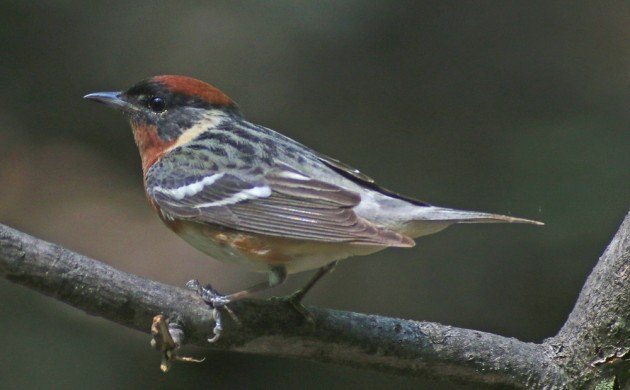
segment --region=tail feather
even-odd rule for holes
[[[480,212],[459,210],[446,208],[434,207],[428,207],[417,220],[422,220],[441,221],[453,223],[517,223],[539,225],[544,225],[544,223],[539,221],[496,214]]]
[[[457,224],[490,223],[516,223],[538,225],[544,225],[544,223],[533,220],[502,215],[480,212],[459,210],[453,209],[431,206],[427,207],[416,207],[407,215],[408,221],[400,230],[400,232],[414,238],[436,233],[452,225]]]

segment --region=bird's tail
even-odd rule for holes
[[[442,209],[436,212],[435,219],[447,221],[451,221],[454,223],[516,223],[540,225],[544,225],[544,223],[539,221],[503,215],[480,212],[449,209]]]
[[[430,206],[431,207],[417,207],[412,214],[411,219],[404,229],[405,233],[414,238],[425,235],[434,233],[454,224],[491,223],[517,223],[539,225],[544,225],[544,223],[533,220],[503,215],[472,211],[468,211],[446,208]]]

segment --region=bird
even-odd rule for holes
[[[367,255],[392,247],[411,248],[417,238],[438,232],[454,224],[483,223],[518,223],[543,225],[537,221],[510,216],[440,207],[396,193],[378,185],[372,178],[337,159],[330,157],[278,132],[246,120],[236,103],[216,87],[191,77],[176,75],[161,75],[145,79],[123,91],[90,93],[84,97],[121,111],[130,124],[141,159],[144,187],[149,203],[166,226],[194,247],[217,260],[239,265],[254,271],[268,274],[267,281],[228,295],[219,294],[210,287],[200,288],[198,281],[191,281],[188,286],[200,290],[209,304],[218,307],[283,283],[288,275],[309,270],[318,270],[309,282],[290,296],[290,301],[298,307],[305,294],[342,259],[358,255]]]

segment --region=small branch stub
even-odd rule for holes
[[[185,338],[184,329],[178,321],[171,321],[162,314],[154,316],[151,328],[151,336],[152,334],[151,346],[158,350],[162,353],[162,360],[160,366],[161,371],[165,373],[170,370],[173,361],[181,361],[199,363],[203,362],[205,358],[199,359],[177,355],[177,350],[183,345]]]

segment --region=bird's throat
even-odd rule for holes
[[[131,125],[136,143],[141,157],[143,172],[145,175],[148,170],[175,142],[175,140],[165,141],[158,136],[157,130],[157,126],[158,125],[132,121]]]

